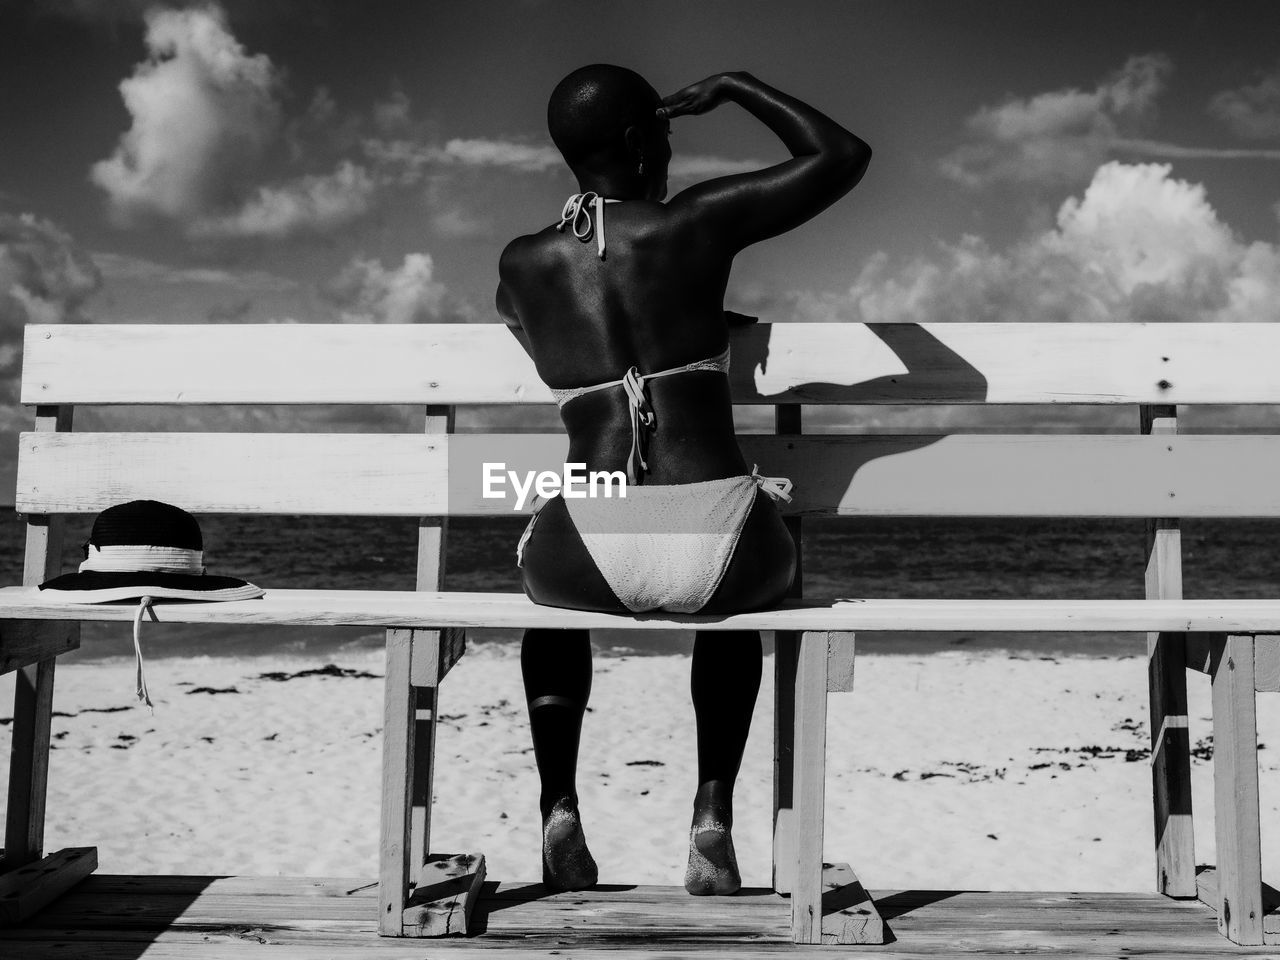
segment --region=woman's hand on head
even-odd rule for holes
[[[696,115],[708,112],[723,103],[727,98],[730,74],[717,74],[685,87],[671,95],[663,98],[662,105],[657,111],[658,117],[666,119],[688,115]]]

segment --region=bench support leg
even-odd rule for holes
[[[1219,931],[1238,945],[1263,945],[1263,917],[1254,656],[1254,642],[1251,636],[1215,636],[1212,663],[1212,697],[1214,744],[1215,831],[1217,851],[1217,911]]]
[[[409,774],[414,752],[415,725],[414,714],[416,705],[410,680],[412,631],[393,629],[387,631],[382,768],[379,892],[379,934],[386,936],[402,936],[404,909],[408,898],[412,866],[412,783]]]
[[[55,669],[56,660],[52,658],[15,670],[15,684],[11,755],[3,866],[5,872],[40,859],[43,851],[45,813]]]
[[[465,650],[465,638],[461,631],[391,629],[387,631],[379,889],[379,934],[385,936],[431,937],[465,932],[485,874],[484,857],[478,854],[430,855],[430,827],[439,682]]]
[[[800,639],[800,633],[779,631],[775,635],[774,678],[775,682],[774,723],[773,888],[779,894],[789,894],[792,890],[796,860],[796,831],[793,787],[794,775],[796,677]]]
[[[884,943],[887,936],[883,920],[849,864],[830,864],[823,861],[825,767],[827,697],[829,684],[828,663],[834,635],[824,632],[805,632],[800,638],[794,670],[794,742],[792,775],[793,827],[783,833],[794,845],[786,871],[791,876],[792,934],[795,943]],[[852,637],[841,636],[842,653],[846,653]]]
[[[1196,888],[1190,757],[1190,736],[1187,697],[1186,666],[1186,634],[1161,633],[1148,635],[1150,724],[1152,743],[1151,769],[1153,792],[1157,891],[1170,897],[1195,898]]]

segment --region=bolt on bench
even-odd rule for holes
[[[168,501],[193,512],[421,517],[416,591],[271,590],[260,601],[155,604],[160,621],[379,626],[387,630],[379,930],[394,937],[463,932],[485,875],[481,855],[431,855],[431,789],[439,685],[464,652],[468,627],[776,630],[774,889],[790,895],[792,939],[802,943],[879,943],[887,934],[877,909],[849,865],[824,863],[823,830],[827,692],[851,689],[857,631],[1130,631],[1149,636],[1157,889],[1171,897],[1202,898],[1217,910],[1219,929],[1237,944],[1280,943],[1280,921],[1261,878],[1255,695],[1280,688],[1280,599],[1182,600],[1178,517],[1280,517],[1280,437],[1177,435],[1177,404],[1280,404],[1272,359],[1280,350],[1280,330],[1249,324],[1033,324],[764,324],[734,331],[731,379],[735,404],[773,406],[775,433],[742,436],[747,461],[796,482],[787,524],[800,540],[803,517],[859,516],[1147,518],[1146,600],[949,600],[804,598],[802,573],[789,603],[779,610],[724,617],[607,615],[538,607],[520,595],[447,592],[443,568],[447,517],[509,510],[481,493],[482,463],[498,460],[521,472],[561,468],[568,444],[562,434],[454,431],[457,406],[550,404],[551,395],[502,325],[29,326],[26,333],[22,401],[36,406],[35,430],[21,437],[16,502],[28,525],[24,586],[0,588],[0,672],[18,671],[4,857],[0,864],[0,923],[26,917],[96,868],[91,846],[44,855],[45,792],[56,657],[79,645],[77,620],[131,620],[132,606],[70,604],[42,599],[34,585],[59,572],[62,517],[141,497]],[[804,404],[1123,404],[1135,408],[1133,434],[910,435],[804,432]],[[422,434],[73,432],[75,405],[408,404],[425,410]],[[1197,872],[1192,844],[1186,669],[1205,671],[1212,679],[1218,867]],[[832,749],[857,749],[833,730]]]

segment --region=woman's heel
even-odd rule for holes
[[[576,802],[566,799],[557,802],[543,820],[543,846],[542,851],[543,885],[552,890],[567,891],[588,889],[598,883],[598,868],[587,846]]]
[[[689,894],[697,896],[735,894],[742,886],[736,859],[730,827],[719,823],[708,823],[691,829],[688,863],[685,878],[685,889]]]

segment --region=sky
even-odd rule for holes
[[[586,62],[614,62],[640,71],[663,95],[716,72],[742,70],[817,107],[867,141],[875,153],[862,184],[804,227],[746,250],[736,262],[725,305],[773,321],[1277,321],[1280,310],[1280,4],[1264,2],[805,0],[612,3],[540,0],[134,2],[130,0],[0,0],[0,456],[8,460],[32,413],[16,404],[23,325],[29,322],[495,322],[496,261],[507,240],[554,222],[575,184],[545,134],[545,100],[559,78]],[[781,161],[787,154],[773,134],[731,103],[707,115],[673,121],[672,193],[697,180]]]

